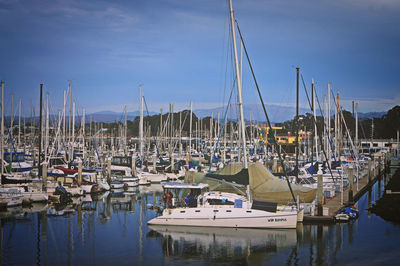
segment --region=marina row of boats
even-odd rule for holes
[[[226,112],[222,123],[218,118],[217,125],[212,129],[213,120],[211,116],[208,139],[193,133],[192,108],[190,103],[188,136],[182,136],[183,121],[176,127],[172,110],[167,121],[163,125],[161,116],[158,138],[149,134],[150,130],[144,123],[144,97],[140,88],[140,110],[138,138],[129,140],[126,113],[124,124],[117,123],[119,137],[114,135],[98,123],[88,133],[86,129],[85,111],[83,110],[79,129],[75,130],[75,103],[71,103],[72,85],[64,93],[63,109],[54,120],[54,125],[50,127],[50,110],[47,95],[46,104],[42,103],[42,84],[40,90],[40,113],[38,126],[32,119],[29,134],[19,120],[18,127],[14,126],[12,117],[8,133],[4,137],[4,104],[2,106],[1,135],[1,172],[0,205],[6,208],[24,203],[46,201],[67,201],[71,198],[113,190],[131,190],[136,187],[157,183],[162,184],[164,199],[151,207],[160,212],[159,216],[148,222],[153,225],[267,228],[295,228],[303,219],[304,213],[314,214],[315,207],[322,199],[329,200],[350,185],[358,184],[358,180],[384,162],[387,149],[380,153],[364,155],[359,153],[358,133],[353,137],[348,130],[339,102],[335,102],[334,129],[330,126],[331,120],[330,101],[323,119],[322,128],[317,128],[316,109],[312,108],[314,122],[311,137],[300,139],[296,128],[295,154],[285,152],[277,141],[270,122],[257,84],[257,88],[267,120],[267,126],[250,126],[250,134],[244,118],[242,92],[242,79],[237,49],[236,31],[239,27],[233,13],[232,1],[229,5],[236,83],[239,115],[237,123],[231,121],[231,142],[226,142]],[[66,108],[68,95],[70,100],[70,116],[66,119]],[[46,106],[46,120],[42,120],[42,107]],[[239,30],[240,42],[247,55],[243,39]],[[2,83],[2,104],[4,101],[4,83]],[[18,139],[14,140],[16,128],[18,132]]]

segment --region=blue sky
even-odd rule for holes
[[[89,112],[104,110],[122,111],[124,104],[131,111],[138,109],[138,85],[143,84],[144,95],[151,110],[167,109],[169,103],[174,103],[175,110],[187,108],[191,99],[196,109],[220,106],[227,98],[231,76],[225,74],[231,63],[227,60],[228,48],[229,13],[226,0],[184,0],[78,1],[58,0],[36,1],[0,0],[0,79],[5,80],[7,113],[10,105],[10,93],[14,93],[14,102],[22,99],[24,112],[29,113],[30,100],[37,105],[39,100],[39,84],[43,83],[50,96],[52,111],[61,108],[63,91],[68,88],[68,81],[72,80],[73,96],[79,109],[84,108]],[[314,0],[233,0],[235,15],[240,25],[266,104],[295,105],[295,66],[299,66],[308,85],[314,77],[320,100],[326,92],[327,83],[331,81],[333,90],[340,92],[342,105],[349,110],[353,99],[357,101],[362,112],[387,110],[400,102],[400,88],[398,80],[400,73],[400,2],[393,0],[318,1]],[[244,103],[257,103],[256,92],[244,65]],[[299,100],[304,107],[306,102],[303,90]]]

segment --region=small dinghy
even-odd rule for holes
[[[114,189],[120,189],[124,188],[124,184],[125,185],[123,182],[115,181],[115,180],[111,182],[111,188]]]
[[[340,222],[347,222],[354,219],[357,219],[359,215],[359,213],[356,207],[354,206],[349,206],[339,210],[339,211],[335,216],[335,221]]]

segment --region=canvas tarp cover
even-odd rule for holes
[[[214,178],[219,180],[223,180],[228,182],[235,183],[243,185],[248,185],[249,183],[249,178],[248,169],[244,169],[242,165],[237,163],[233,163],[235,164],[228,164],[227,166],[220,170],[214,173],[207,173],[205,177]]]
[[[215,172],[215,174],[224,175],[233,175],[238,173],[242,170],[243,166],[243,164],[241,163],[230,163],[223,168]]]
[[[291,194],[286,180],[278,179],[280,178],[274,176],[265,166],[260,163],[251,164],[248,168],[248,180],[244,181],[243,165],[240,163],[230,163],[222,169],[214,173],[205,176],[230,182],[235,181],[233,182],[244,185],[249,184],[253,200],[268,202],[275,202],[283,204],[293,202],[293,198]],[[305,203],[310,203],[315,199],[317,190],[301,186],[302,185],[291,184],[292,190],[296,198],[299,194],[300,202]],[[222,187],[218,187],[218,190],[225,191]]]
[[[256,163],[249,166],[249,176],[250,188],[252,196],[254,200],[263,201],[267,201],[280,203],[284,203],[293,202],[293,198],[292,196],[286,180],[283,180],[276,177],[266,168],[260,163]],[[299,194],[300,202],[304,202],[308,203],[313,201],[315,199],[317,190],[315,189],[304,187],[300,185],[292,184],[291,185],[295,198]]]

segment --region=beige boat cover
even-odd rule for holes
[[[286,180],[282,180],[275,176],[265,167],[260,163],[256,163],[249,166],[249,177],[250,189],[252,196],[254,200],[276,202],[281,204],[285,204],[294,201],[292,196]],[[295,184],[291,184],[292,189],[295,197],[299,196],[301,203],[309,203],[313,201],[316,196],[317,190],[299,185]]]
[[[293,198],[291,194],[286,180],[281,179],[275,176],[261,163],[250,164],[248,168],[249,172],[249,184],[253,200],[275,202],[281,204],[285,204],[293,202]],[[296,199],[298,194],[301,203],[310,203],[315,199],[317,191],[318,190],[295,184],[291,184],[292,189]],[[221,175],[233,175],[239,173],[244,166],[240,163],[231,163],[215,173]],[[236,192],[231,186],[224,184],[218,185],[218,182],[209,180],[205,181],[202,177],[202,180],[197,180],[195,181],[205,182],[209,184],[211,188],[216,187],[216,190],[228,192]],[[242,191],[246,192],[243,188]]]
[[[224,175],[233,175],[238,173],[243,169],[243,165],[244,164],[235,162],[227,165],[223,168],[215,172],[215,174]]]

